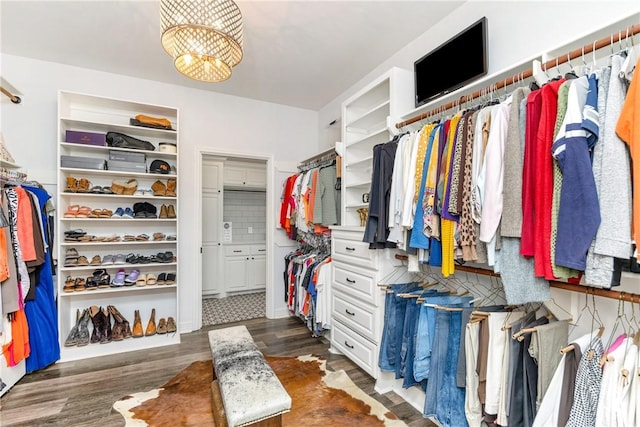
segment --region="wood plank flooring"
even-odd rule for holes
[[[241,324],[246,325],[260,349],[266,354],[276,356],[291,356],[314,354],[327,358],[329,370],[344,369],[355,383],[365,392],[383,404],[411,427],[435,426],[410,405],[393,393],[379,394],[374,391],[374,380],[346,357],[332,354],[328,351],[329,345],[325,338],[314,338],[298,318],[270,320],[262,318],[205,328],[195,332],[181,335],[181,344],[159,348],[57,364],[26,376],[0,399],[0,426],[12,426],[90,427],[123,426],[124,421],[120,414],[112,410],[113,403],[127,394],[157,388],[194,361],[211,359],[207,330]]]

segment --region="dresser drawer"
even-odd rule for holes
[[[358,304],[353,298],[338,292],[332,292],[332,313],[334,318],[342,322],[349,327],[370,340],[375,342],[379,342],[378,335],[378,329],[374,310],[376,308],[362,304]]]
[[[266,255],[267,250],[266,249],[266,245],[262,244],[257,244],[255,245],[251,245],[251,249],[250,247],[251,253],[253,255]]]
[[[377,346],[360,336],[352,330],[337,321],[332,326],[332,346],[339,350],[346,356],[353,361],[375,379],[377,375],[377,370],[378,350]]]
[[[369,249],[369,243],[359,241],[339,239],[335,238],[332,244],[332,250],[333,252],[332,256],[334,259],[365,266],[368,267],[375,267],[375,251]]]
[[[360,298],[369,303],[375,304],[376,299],[377,286],[373,277],[365,270],[357,270],[350,266],[336,261],[333,264],[333,281],[337,288],[355,297]]]
[[[234,256],[249,255],[251,252],[251,247],[248,245],[227,245],[224,250],[226,256]]]

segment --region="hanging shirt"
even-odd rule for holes
[[[402,242],[402,228],[401,224],[402,220],[403,196],[404,192],[404,175],[405,167],[407,167],[405,153],[405,148],[409,145],[412,138],[412,134],[405,134],[400,139],[397,145],[394,161],[389,200],[388,213],[388,223],[389,233],[387,240],[396,244]]]
[[[633,167],[633,226],[632,235],[633,239],[636,243],[637,248],[640,244],[640,87],[640,83],[636,73],[636,78],[631,81],[615,130],[620,139],[624,141],[629,148]],[[640,250],[638,250],[635,255],[640,261]],[[640,68],[640,59],[635,67],[636,71]]]
[[[555,263],[561,266],[583,271],[586,269],[586,254],[600,223],[600,212],[597,192],[591,164],[591,149],[597,141],[598,127],[597,120],[593,120],[593,111],[597,116],[597,82],[595,76],[589,79],[584,76],[572,81],[569,90],[566,115],[553,146],[553,155],[562,171],[562,182],[556,239]],[[587,94],[589,94],[589,117],[585,117],[584,113],[587,102]],[[582,125],[586,119],[587,127]]]
[[[525,143],[523,165],[522,204],[522,211],[523,215],[522,224],[520,253],[524,256],[534,256],[535,223],[534,198],[536,187],[537,171],[536,167],[537,135],[539,126],[542,102],[541,89],[530,93],[527,98],[526,111]]]

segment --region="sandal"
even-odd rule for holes
[[[166,273],[163,272],[158,275],[156,283],[159,285],[163,285],[166,284]]]
[[[73,193],[77,192],[78,184],[78,182],[74,177],[70,176],[66,178],[66,188],[64,192],[68,192]]]
[[[108,209],[102,209],[100,216],[100,218],[111,218],[113,214],[113,211]]]
[[[157,279],[155,275],[151,273],[149,273],[148,275],[147,273],[146,284],[149,285],[154,285],[157,283]]]
[[[81,278],[76,278],[75,280],[74,291],[84,291],[86,288],[85,283],[85,279]]]
[[[164,233],[156,232],[157,233],[153,233],[153,241],[161,241],[165,239],[165,235]]]
[[[90,193],[99,194],[104,194],[104,190],[102,186],[94,186],[90,191]]]
[[[98,288],[109,288],[110,286],[111,279],[109,274],[107,273],[105,269],[96,269],[93,273],[93,279],[97,284]]]
[[[176,277],[175,273],[167,273],[166,277],[166,281],[165,284],[170,285],[175,284]]]
[[[71,276],[67,276],[64,287],[63,288],[63,292],[73,292],[75,289],[75,281]]]
[[[86,280],[86,284],[85,286],[87,291],[92,290],[94,290],[98,288],[98,284],[96,282],[93,278],[94,277],[87,277]]]
[[[92,210],[90,207],[86,206],[80,206],[76,215],[79,218],[88,218],[92,211]]]
[[[143,274],[139,276],[136,281],[136,286],[142,287],[147,285],[147,275],[145,274]]]
[[[65,255],[65,259],[77,259],[79,255],[76,249],[74,248],[69,248],[68,250],[67,248]]]
[[[149,236],[148,235],[143,233],[136,236],[135,239],[137,241],[147,241],[149,240]]]
[[[77,259],[76,266],[88,266],[89,264],[89,263],[88,259],[84,256],[79,256]]]
[[[72,257],[70,258],[65,258],[64,265],[64,267],[74,267],[78,266],[78,257]]]
[[[102,211],[100,210],[102,209],[95,209],[91,211],[91,213],[87,216],[90,218],[99,218]]]
[[[89,265],[94,266],[98,266],[102,265],[102,261],[100,256],[98,255],[94,255],[91,260],[89,264]]]
[[[78,205],[72,205],[68,207],[66,212],[64,214],[64,218],[75,218],[77,215],[80,208],[80,206]]]

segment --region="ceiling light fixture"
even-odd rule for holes
[[[243,58],[243,31],[242,14],[235,2],[231,0],[161,0],[160,12],[161,30],[162,34],[161,39],[165,51],[173,58],[176,69],[182,74],[193,79],[206,82],[218,82],[226,80],[231,76],[232,70]]]

